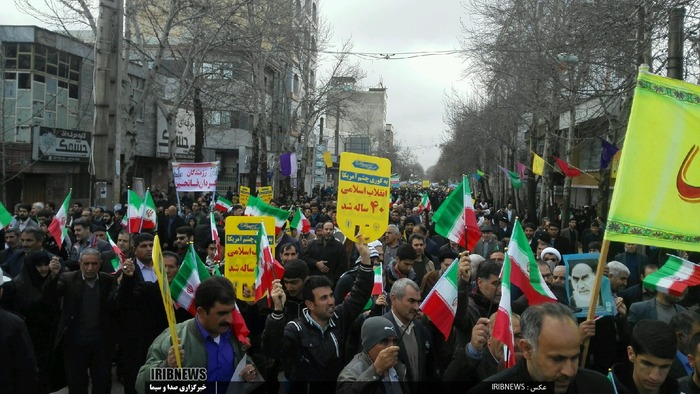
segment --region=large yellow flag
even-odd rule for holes
[[[544,171],[544,159],[535,153],[533,153],[533,161],[532,168],[533,174],[542,176]]]
[[[651,74],[645,70],[640,70],[612,200],[604,238],[614,241],[643,244],[675,249],[700,251],[700,169],[700,162],[694,163],[700,144],[700,86]]]

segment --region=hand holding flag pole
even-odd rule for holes
[[[594,319],[602,282],[602,278],[604,274],[610,241],[604,237],[601,248],[596,274],[595,281],[591,296],[587,317],[587,321]],[[587,338],[584,342],[584,346],[580,362],[582,367],[585,367],[590,343],[590,338]]]

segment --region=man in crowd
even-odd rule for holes
[[[332,222],[328,221],[323,224],[322,237],[310,242],[307,251],[303,257],[308,265],[310,275],[322,275],[327,277],[334,285],[342,274],[347,269],[348,263],[347,255],[343,246],[334,236],[335,227]]]
[[[469,393],[490,393],[494,382],[553,382],[555,394],[578,393],[614,394],[613,388],[605,376],[596,372],[579,368],[580,346],[581,342],[578,324],[570,308],[560,303],[545,303],[528,307],[520,319],[522,338],[518,342],[523,355],[522,359],[518,360],[515,366],[491,376]]]
[[[634,328],[632,332],[631,344],[628,348],[628,354],[629,362],[617,363],[612,369],[613,384],[617,393],[679,393],[678,382],[668,375],[671,365],[676,354],[677,342],[676,334],[667,323],[655,320],[642,320]]]
[[[594,242],[603,242],[603,235],[600,231],[600,224],[596,221],[592,221],[590,227],[590,231],[586,233],[582,236],[582,250],[584,254],[590,252],[589,245]]]
[[[416,252],[416,258],[414,261],[413,268],[416,273],[416,277],[415,280],[417,284],[421,284],[424,276],[430,272],[435,271],[435,267],[431,256],[426,255],[425,250],[425,240],[421,234],[413,233],[409,239],[409,243]]]
[[[24,230],[25,228],[38,227],[37,223],[29,217],[29,213],[31,209],[31,204],[19,204],[16,217],[13,225],[11,226],[20,232]]]
[[[340,372],[336,393],[354,393],[385,392],[387,385],[392,392],[406,392],[406,366],[398,360],[399,354],[398,337],[391,322],[383,317],[376,316],[368,318],[363,324],[361,331],[362,351],[354,356],[353,360]]]
[[[117,281],[115,276],[99,272],[101,261],[101,252],[93,248],[86,248],[79,256],[80,271],[67,272],[59,275],[61,268],[60,263],[54,258],[49,264],[51,275],[46,285],[47,298],[57,301],[56,307],[61,307],[61,315],[56,343],[63,342],[68,388],[70,393],[88,393],[88,383],[92,384],[92,393],[104,393],[109,391],[111,386],[111,362],[114,334],[114,299],[117,289]]]
[[[630,243],[625,243],[624,247],[626,251],[615,256],[614,260],[622,262],[630,271],[628,282],[628,286],[633,286],[641,282],[640,278],[644,267],[649,264],[649,260],[647,256],[638,252],[638,245]]]
[[[32,344],[27,328],[22,318],[0,307],[0,393],[31,393],[36,392],[38,383],[37,367]],[[2,269],[0,269],[0,304],[2,306],[3,286],[7,283],[12,279],[3,275]]]
[[[581,240],[578,230],[576,228],[577,224],[577,220],[575,218],[571,218],[568,223],[568,227],[561,231],[561,237],[566,238],[570,247],[566,250],[561,250],[562,253],[567,254],[574,254],[578,253],[579,248]]]
[[[567,274],[566,270],[566,266],[562,265],[561,265],[554,267],[554,269],[552,272],[552,280],[553,284],[564,286],[566,285]]]
[[[21,247],[20,232],[17,228],[7,228],[4,235],[5,241],[5,248],[0,253],[0,267],[8,276],[12,278],[17,276],[21,269],[24,253]]]
[[[102,222],[105,227],[107,232],[112,239],[116,240],[119,234],[122,229],[122,224],[115,221],[114,211],[110,210],[105,210],[102,215]]]
[[[391,310],[384,315],[393,325],[400,338],[399,345],[399,359],[407,368],[407,379],[415,390],[417,383],[435,381],[437,377],[437,368],[432,338],[428,329],[421,321],[416,319],[421,299],[419,287],[414,281],[404,278],[397,281],[393,284],[390,294]]]
[[[103,252],[111,250],[111,246],[109,243],[98,238],[92,233],[92,224],[90,220],[86,218],[82,218],[75,221],[74,220],[73,229],[76,240],[76,242],[72,245],[66,265],[71,270],[77,270],[79,265],[79,258],[83,251],[88,248],[93,248]]]
[[[559,235],[560,230],[559,225],[551,221],[548,228],[548,234],[550,238],[549,245],[554,248],[561,252],[562,251],[568,251],[571,247],[568,239]]]
[[[539,253],[540,260],[548,264],[551,271],[560,264],[562,260],[561,253],[556,249],[552,247],[546,247]]]
[[[635,324],[644,319],[658,320],[667,323],[677,314],[687,309],[678,304],[684,296],[678,297],[667,294],[661,292],[657,292],[654,298],[647,301],[636,302],[631,305],[629,309],[628,322],[632,330]]]
[[[425,249],[425,254],[429,256],[431,259],[437,257],[439,253],[440,248],[438,244],[429,237],[430,233],[426,226],[422,224],[416,224],[413,229],[412,234],[419,234],[424,237]]]
[[[390,224],[387,228],[385,235],[385,241],[383,245],[384,255],[384,261],[385,267],[389,265],[396,257],[399,246],[403,243],[401,239],[401,236],[398,225]]]
[[[148,349],[152,342],[167,326],[167,321],[153,265],[152,254],[154,240],[152,234],[142,233],[135,236],[133,240],[134,250],[134,259],[125,259],[122,278],[116,298],[121,328],[119,337],[121,348],[123,352],[124,374],[123,380],[126,394],[135,393],[135,386],[139,367],[145,363]]]
[[[492,252],[498,247],[499,243],[497,239],[493,235],[493,228],[489,225],[482,225],[480,229],[482,237],[477,243],[474,248],[474,253],[478,254],[487,259]]]
[[[186,225],[184,220],[178,213],[177,206],[171,205],[166,210],[166,217],[159,221],[158,226],[158,232],[161,245],[164,250],[169,250],[174,244],[177,235],[176,230],[180,227]]]
[[[195,317],[178,324],[176,329],[180,343],[180,353],[183,367],[202,367],[207,369],[207,382],[218,385],[215,391],[225,392],[239,362],[246,357],[236,334],[232,329],[232,312],[236,307],[235,294],[232,283],[223,277],[213,277],[202,281],[195,291],[194,304],[196,308]],[[155,367],[177,367],[174,349],[170,332],[166,328],[153,342],[148,351],[145,363],[139,368],[136,389],[138,393],[148,392],[145,387],[150,378],[150,370]],[[252,381],[257,379],[257,371],[252,363],[247,362],[240,373],[239,380]]]
[[[355,284],[348,298],[340,305],[336,307],[330,280],[322,275],[309,276],[304,283],[303,293],[306,307],[303,311],[303,316],[285,325],[281,350],[283,368],[288,379],[292,384],[293,393],[305,389],[306,383],[335,382],[344,365],[344,343],[351,324],[362,311],[370,296],[373,282],[373,273],[370,257],[370,250],[359,234],[355,245],[361,257],[361,263]],[[327,392],[324,387],[312,386],[311,389]],[[276,300],[276,309],[281,305]],[[307,346],[315,342],[318,346]],[[275,297],[283,295],[276,292]]]
[[[493,313],[489,318],[480,318],[473,327],[470,340],[466,347],[459,347],[455,349],[453,358],[443,375],[443,381],[460,381],[474,384],[496,374],[504,360],[503,343],[493,337],[493,330],[497,313]],[[512,314],[512,326],[516,349],[519,354],[518,343],[522,338],[519,315]]]
[[[700,378],[699,374],[700,366],[700,333],[693,335],[690,341],[689,352],[687,356],[690,365],[693,367],[692,375],[683,377],[678,380],[680,391],[687,394],[700,394]]]
[[[678,348],[669,372],[669,377],[677,380],[683,377],[692,375],[693,368],[687,355],[694,353],[691,347],[691,338],[696,334],[700,332],[700,314],[690,311],[685,311],[677,314],[672,318],[669,324],[677,336]]]
[[[617,294],[626,288],[630,272],[628,268],[623,264],[617,261],[612,261],[607,263],[608,275],[607,275],[610,282],[611,291],[614,297],[617,297]]]

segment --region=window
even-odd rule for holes
[[[300,90],[300,83],[299,76],[296,74],[294,74],[293,81],[293,93],[295,94],[299,94]]]
[[[202,63],[202,74],[205,79],[233,79],[234,74],[233,69],[233,65],[229,63]]]
[[[216,127],[229,127],[232,121],[231,118],[231,113],[228,111],[210,111],[208,115],[208,121],[209,125]]]
[[[143,120],[145,111],[145,98],[144,96],[145,80],[133,75],[129,75],[130,82],[131,88],[131,104],[135,106],[134,109],[134,118],[137,120]]]

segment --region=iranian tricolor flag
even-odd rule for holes
[[[680,297],[689,286],[700,285],[700,266],[689,261],[674,255],[669,255],[668,260],[660,269],[644,278],[643,283],[645,288],[674,296]]]
[[[308,233],[310,229],[310,223],[306,217],[302,213],[300,208],[297,208],[289,227],[296,229],[301,233]]]
[[[113,268],[115,273],[120,270],[123,264],[125,257],[123,253],[112,239],[108,232],[106,232],[107,238],[116,256],[111,260],[111,264]]]
[[[252,346],[248,337],[250,332],[240,311],[236,303],[234,303],[234,309],[232,312],[232,320],[231,327],[239,342],[243,343],[249,346]]]
[[[72,193],[72,188],[68,195],[65,199],[59,210],[54,217],[52,221],[48,226],[48,230],[55,240],[59,248],[60,249],[66,236],[66,226],[68,215],[69,204],[71,199]]]
[[[474,211],[468,178],[465,175],[462,182],[447,198],[440,206],[433,216],[433,220],[435,223],[435,231],[439,234],[459,244],[464,247],[469,251],[473,251],[473,249],[481,237],[481,232],[479,229]]]
[[[447,340],[452,328],[457,307],[458,291],[458,259],[455,259],[428,294],[419,308],[430,318],[433,323],[442,333]]]
[[[141,230],[151,230],[157,228],[157,221],[156,208],[155,203],[150,193],[150,190],[147,190],[141,207],[142,215],[142,219]]]
[[[216,225],[215,216],[213,212],[211,212],[210,215],[210,228],[212,241],[216,246],[216,252],[214,256],[214,261],[219,261],[220,259],[220,241],[217,227]]]
[[[194,245],[191,244],[184,258],[179,270],[170,285],[170,289],[172,294],[172,298],[183,308],[187,310],[194,316],[196,309],[194,303],[194,297],[196,289],[202,281],[210,277],[209,272],[199,258],[194,249]]]
[[[422,212],[426,210],[429,211],[431,210],[431,205],[430,200],[427,193],[423,193],[419,204],[419,208],[420,212]]]
[[[520,222],[516,220],[509,243],[506,258],[509,259],[512,265],[511,278],[511,283],[515,285],[522,290],[528,301],[529,305],[534,305],[546,302],[556,302],[557,300],[545,282],[543,278],[523,230]]]
[[[374,283],[371,295],[377,295],[382,294],[383,290],[382,266],[381,264],[373,268],[374,274]]]
[[[493,337],[503,343],[504,349],[504,358],[507,369],[516,364],[515,355],[514,337],[512,325],[511,292],[510,284],[511,274],[511,262],[507,258],[503,266],[501,274],[501,298],[496,315],[492,333]]]
[[[280,233],[289,216],[289,212],[272,206],[267,204],[261,199],[251,195],[248,200],[248,203],[245,210],[244,215],[249,216],[269,216],[275,219],[276,234]]]
[[[214,210],[215,209],[221,212],[228,212],[228,210],[232,208],[233,204],[232,202],[223,197],[219,196],[216,201],[214,206]]]
[[[126,215],[127,219],[127,227],[129,233],[138,233],[141,231],[143,219],[142,205],[143,205],[142,201],[138,194],[129,188],[128,193],[128,206]]]
[[[274,274],[273,270],[275,261],[264,226],[261,224],[259,232],[258,231],[256,253],[258,262],[255,269],[256,278],[254,287],[255,299],[256,302],[265,297],[265,296],[272,288],[272,283],[274,279]],[[271,301],[268,297],[268,306],[271,306]]]
[[[12,214],[9,213],[9,212],[1,202],[0,204],[0,228],[4,228],[8,226],[11,222],[13,218]]]

